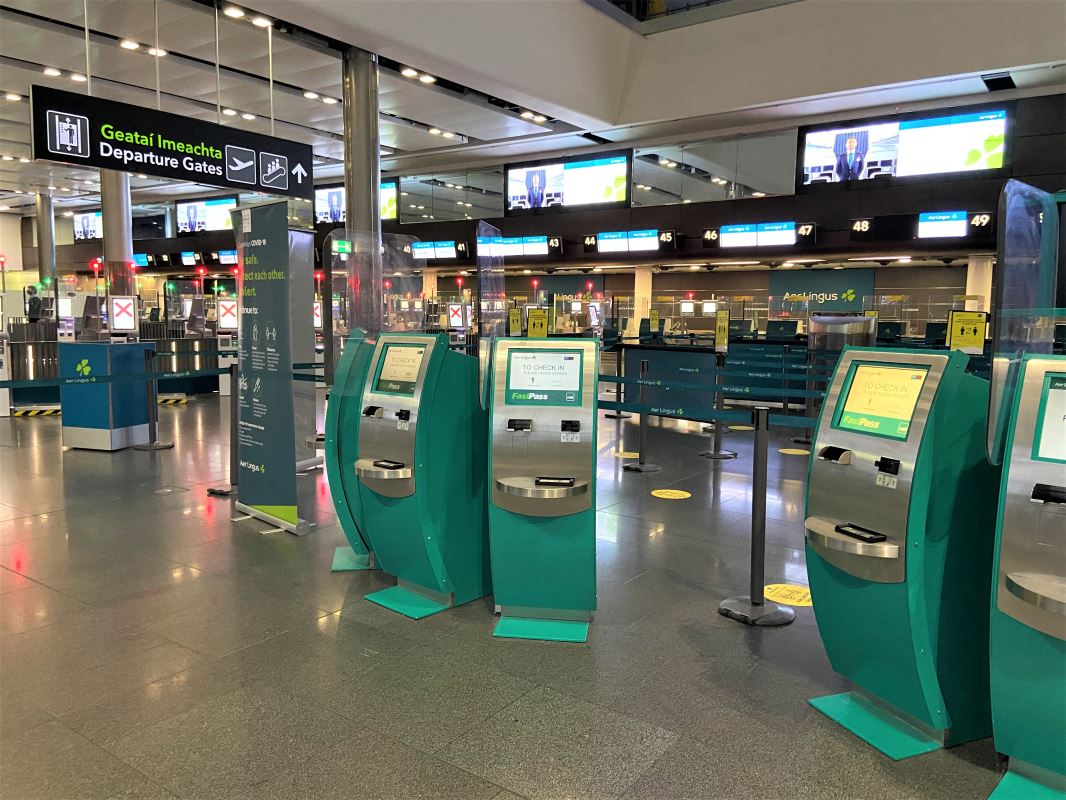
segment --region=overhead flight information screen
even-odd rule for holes
[[[570,206],[612,204],[624,205],[628,200],[629,170],[629,155],[623,152],[615,152],[584,160],[575,159],[553,163],[541,162],[506,167],[507,211],[556,206]]]
[[[858,364],[853,369],[845,399],[837,413],[835,428],[886,437],[902,441],[907,439],[910,425],[927,373],[927,368],[923,366],[894,366],[874,364]]]
[[[232,228],[230,213],[237,205],[237,200],[233,198],[217,198],[207,200],[180,202],[176,204],[178,232],[187,233],[202,231],[227,230]]]
[[[511,405],[557,405],[576,406],[581,404],[582,354],[580,350],[556,350],[510,349],[508,353],[507,376],[505,403]]]
[[[393,394],[414,395],[419,371],[425,351],[425,346],[399,345],[386,345],[374,391]]]
[[[1038,427],[1034,441],[1034,457],[1039,459],[1066,463],[1066,374],[1053,374],[1046,377],[1046,389],[1044,394],[1042,412],[1039,417]]]

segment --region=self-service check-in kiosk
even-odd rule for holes
[[[367,595],[368,600],[416,619],[477,599],[490,592],[489,554],[485,515],[486,415],[479,400],[478,359],[449,349],[447,335],[384,333],[377,340],[362,392],[358,458],[353,465],[359,480],[363,533],[367,536],[379,568],[397,578],[396,586]]]
[[[1066,357],[1027,356],[1011,421],[1000,500],[991,612],[990,674],[993,728],[996,750],[1009,757],[1009,771],[992,795],[995,800],[1049,800],[1066,798]]]
[[[958,352],[849,348],[841,355],[821,412],[811,457],[805,522],[807,567],[818,627],[832,667],[856,685],[854,691],[810,700],[811,705],[892,758],[900,759],[989,735],[991,726],[988,698],[987,615],[998,469],[988,465],[984,453],[988,383],[965,372],[968,356]]]
[[[495,604],[502,614],[493,635],[500,637],[584,642],[587,638],[589,621],[596,606],[595,525],[596,430],[598,343],[595,339],[508,339],[496,340],[492,364],[489,522]]]

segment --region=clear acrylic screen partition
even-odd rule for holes
[[[498,228],[480,220],[477,230],[477,240],[478,334],[479,376],[483,409],[492,401],[488,396],[487,377],[489,373],[492,343],[496,338],[506,335],[507,313],[504,273],[504,259],[495,245],[501,234]]]
[[[1058,218],[1057,205],[1052,195],[1016,180],[1006,182],[1000,198],[997,265],[995,271],[991,380],[986,454],[992,464],[1002,464],[1010,412],[1019,381],[1022,356],[1027,353],[1048,354],[1052,352],[1055,314],[1054,309],[1058,263]]]

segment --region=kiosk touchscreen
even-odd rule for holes
[[[990,729],[987,668],[987,594],[990,583],[995,493],[999,471],[986,463],[983,449],[988,383],[965,372],[968,356],[954,352],[848,347],[838,362],[812,445],[805,526],[808,575],[820,634],[832,666],[855,685],[855,690],[810,701],[813,706],[892,758],[904,758],[989,735]]]
[[[584,642],[587,638],[589,621],[596,606],[595,559],[595,502],[598,341],[594,339],[509,339],[496,341],[492,364],[489,522],[495,602],[501,615],[494,634],[498,637]]]
[[[375,345],[362,329],[355,329],[350,334],[335,367],[334,382],[327,399],[325,422],[325,465],[330,492],[340,525],[349,543],[347,547],[336,547],[331,571],[371,570],[375,565],[375,558],[365,533],[359,490],[359,480],[354,468],[358,457],[363,392]]]
[[[993,731],[997,751],[1009,756],[1009,770],[993,794],[995,800],[1039,798],[1066,798],[1066,356],[1027,356],[1011,420],[1000,500],[991,614],[990,671]]]
[[[353,469],[358,477],[362,529],[381,569],[397,578],[396,586],[367,595],[367,599],[415,620],[476,599],[490,592],[488,539],[485,518],[486,415],[479,400],[478,359],[449,349],[447,335],[383,333],[376,342],[362,393],[358,453]]]

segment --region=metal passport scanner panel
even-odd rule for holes
[[[415,493],[415,441],[424,379],[436,342],[433,336],[420,337],[383,334],[377,340],[362,398],[362,414],[359,435],[359,458],[355,464],[356,474],[366,487],[380,495],[392,498],[408,497]]]
[[[1029,627],[1060,640],[1066,640],[1066,359],[1032,358],[1026,361],[1011,449],[1008,453],[1008,467],[1003,498],[997,593],[997,608],[1008,616]]]
[[[808,515],[805,523],[807,541],[822,558],[850,575],[878,583],[900,583],[906,578],[907,530],[915,465],[932,404],[948,360],[947,356],[927,353],[848,351],[843,354],[826,397],[813,447],[808,490]],[[847,402],[858,369],[865,366],[927,370],[909,422],[900,440],[898,429],[891,434],[870,433],[839,427],[843,403]],[[838,527],[854,531],[857,535],[841,532]]]
[[[582,398],[597,397],[596,354],[597,340],[515,341],[498,340],[495,351],[493,388],[491,500],[495,506],[513,513],[537,517],[555,517],[569,515],[590,509],[594,501],[592,490],[595,460],[594,403],[582,402]],[[580,359],[579,387],[537,390],[535,377],[523,382],[521,372],[539,369],[566,371],[564,359],[570,357]],[[569,379],[560,377],[559,386]]]

